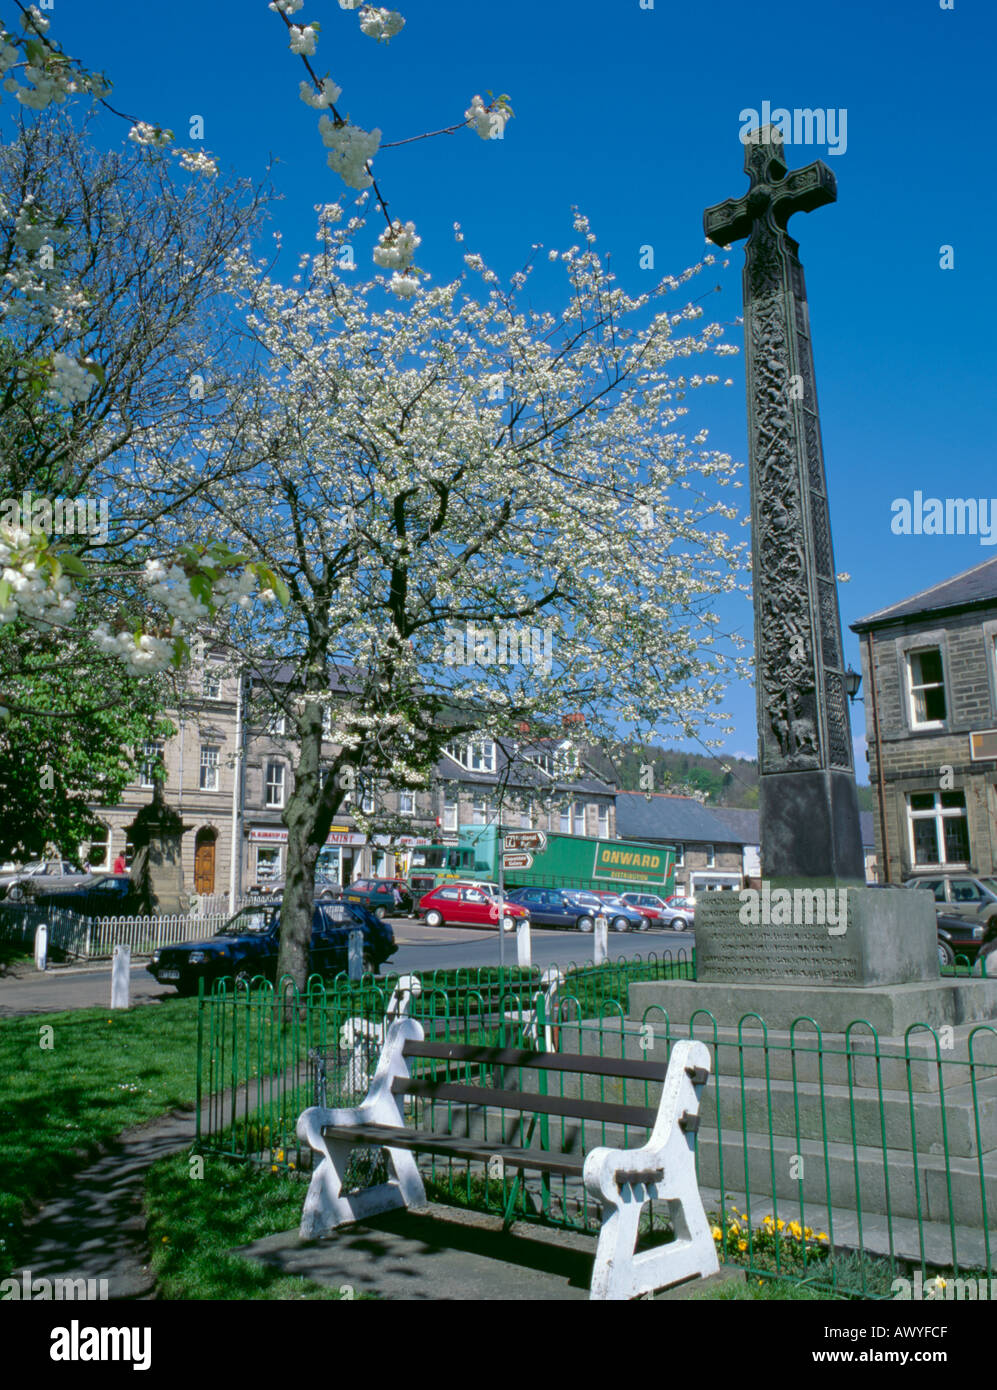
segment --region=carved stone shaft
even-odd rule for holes
[[[797,243],[786,232],[787,219],[796,211],[808,211],[836,199],[835,177],[821,161],[787,173],[779,130],[771,126],[754,133],[745,146],[745,169],[752,183],[746,196],[709,208],[703,216],[706,235],[720,246],[748,237],[743,278],[752,527],[752,550],[763,876],[767,878],[864,879],[839,612],[806,293]]]

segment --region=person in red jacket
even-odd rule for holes
[[[127,872],[126,864],[124,855],[120,851],[114,862],[112,872],[115,874],[123,874]]]

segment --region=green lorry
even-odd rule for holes
[[[504,872],[504,886],[509,889],[532,886],[607,891],[621,893],[642,888],[666,898],[674,893],[675,850],[673,846],[616,840],[605,840],[545,831],[543,849],[524,849]],[[520,843],[535,833],[510,827],[463,825],[458,828],[458,844],[421,846],[413,851],[408,880],[415,900],[447,880],[497,881],[504,836],[512,837]]]

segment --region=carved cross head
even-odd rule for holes
[[[789,173],[784,156],[782,132],[777,125],[768,125],[748,133],[744,142],[744,168],[749,177],[750,187],[746,195],[708,208],[704,213],[704,230],[708,239],[723,247],[750,236],[760,221],[770,218],[777,228],[785,229],[790,216],[799,211],[807,212],[836,200],[836,182],[834,174],[821,160]]]

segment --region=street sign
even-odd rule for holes
[[[504,851],[502,858],[502,865],[504,870],[525,870],[531,868],[533,864],[533,855],[527,852],[516,852]]]
[[[508,851],[529,851],[533,853],[541,853],[547,848],[547,840],[545,832],[538,830],[522,830],[524,831],[510,832],[506,833],[503,838],[503,850]],[[515,867],[527,867],[518,865]]]

